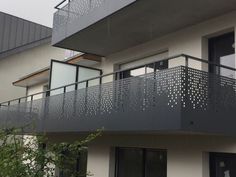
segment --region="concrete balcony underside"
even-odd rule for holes
[[[192,0],[182,0],[178,1],[162,0],[91,0],[73,0],[63,8],[57,11],[54,16],[53,35],[52,41],[53,45],[64,48],[105,56],[143,43],[191,25],[199,23],[208,19],[213,18],[232,11],[236,9],[236,0],[228,0],[227,3],[223,0],[200,0],[196,1]]]
[[[62,94],[22,103],[9,106],[2,106],[0,110],[0,123],[1,127],[20,127],[29,124],[35,125],[37,132],[57,133],[64,132],[75,132],[80,133],[93,131],[97,129],[104,128],[104,132],[179,132],[228,135],[236,135],[235,122],[236,124],[236,80],[198,70],[181,66],[139,76],[115,81]]]

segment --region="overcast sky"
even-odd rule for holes
[[[52,27],[53,18],[53,14],[55,11],[54,7],[60,2],[63,0],[0,0],[0,11],[14,15],[31,21],[41,24],[51,27]]]

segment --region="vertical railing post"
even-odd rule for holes
[[[118,101],[118,106],[121,101],[121,103],[122,112],[124,112],[124,94],[123,96],[124,92],[123,94],[124,90],[124,72],[121,72],[121,80],[120,95],[121,99],[119,100]]]
[[[66,93],[66,85],[63,89],[63,92]]]
[[[98,110],[100,114],[101,112],[101,102],[102,96],[101,98],[102,86],[102,81],[103,77],[100,78],[99,88],[98,101]]]
[[[33,103],[33,97],[35,96],[31,95],[30,98],[30,115],[32,112],[33,107],[32,109]]]
[[[185,66],[184,73],[185,71],[184,76],[186,78],[182,79],[182,80],[185,82],[181,84],[185,84],[185,91],[183,95],[181,96],[185,98],[181,99],[179,100],[181,100],[181,104],[183,107],[189,105],[188,102],[188,97],[187,99],[188,95],[188,73],[189,61],[189,57],[187,56],[185,56]],[[182,103],[184,102],[185,104]]]
[[[189,57],[187,56],[185,56],[185,66],[188,67],[189,67]]]
[[[144,91],[143,89],[144,93],[143,106],[144,106],[143,110],[147,109],[146,108],[147,100],[147,86],[148,88],[147,84],[148,80],[147,82],[147,65],[145,65],[145,71],[144,84]]]
[[[88,108],[87,110],[88,106],[88,104],[87,106],[88,102],[88,88],[89,84],[88,80],[86,80],[86,84],[85,93],[85,116],[87,113]]]
[[[86,87],[87,89],[89,85],[89,81],[87,79],[86,83]]]
[[[153,88],[153,95],[152,93],[153,97],[153,106],[157,105],[156,104],[156,94],[157,96],[156,89],[157,82],[156,77],[156,62],[154,62],[153,65],[154,73],[153,71],[154,76],[153,77],[154,81]]]
[[[64,86],[63,89],[63,94],[64,92],[63,97],[62,110],[63,115],[64,114],[65,108],[64,109],[65,102],[65,98],[66,94],[65,96],[66,92],[66,88],[68,87]]]

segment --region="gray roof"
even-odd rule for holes
[[[48,27],[32,22],[1,12],[0,13],[0,59],[19,52],[47,43],[51,42],[52,29]]]

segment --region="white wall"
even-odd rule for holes
[[[50,65],[50,60],[52,59],[63,60],[65,55],[65,50],[53,47],[49,44],[45,44],[25,51],[2,59],[0,59],[0,81],[1,85],[0,90],[0,102],[7,101],[11,99],[16,99],[14,98],[25,96],[26,92],[26,89],[24,88],[17,87],[12,85],[12,81],[13,82],[24,76]]]
[[[28,86],[27,92],[27,96],[31,95],[45,91],[44,88],[45,85],[47,85],[47,83],[41,83],[33,86],[29,87]],[[34,95],[33,98],[33,100],[41,99],[45,94],[37,94],[39,95]],[[32,98],[28,97],[27,100],[30,101],[31,99]]]
[[[110,135],[104,134],[89,144],[88,153],[88,163],[87,165],[88,171],[92,173],[94,177],[114,177],[114,153],[110,153],[114,150],[114,147],[138,147],[142,148],[167,149],[167,177],[209,177],[209,169],[208,152],[236,153],[236,139],[233,137],[198,135],[187,135],[155,134],[148,134],[144,135],[140,134],[131,135],[127,134],[112,134]],[[71,141],[81,139],[80,135],[70,134],[62,134],[60,135],[48,135],[49,141],[53,142],[64,141]]]

